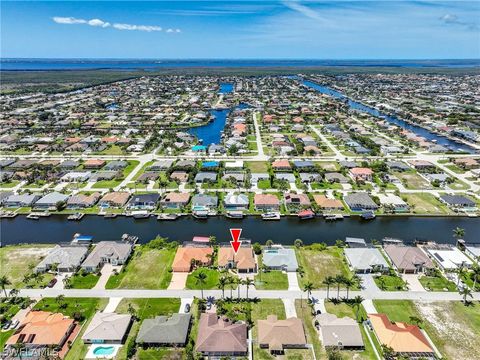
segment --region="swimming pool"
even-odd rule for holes
[[[93,354],[96,356],[105,356],[112,355],[115,351],[116,350],[114,346],[98,346],[93,350]]]

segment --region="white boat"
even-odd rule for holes
[[[83,213],[74,213],[76,214],[72,214],[67,217],[67,220],[75,221],[79,221],[83,218],[85,214]]]
[[[325,214],[324,216],[325,220],[330,221],[344,220],[344,216],[341,214]]]
[[[160,214],[157,216],[157,220],[166,220],[170,221],[178,219],[180,216],[177,214]]]
[[[30,214],[26,216],[27,219],[34,220],[39,220],[40,217],[36,214]]]
[[[241,211],[229,211],[224,215],[228,218],[233,219],[243,219],[244,215],[245,214]]]
[[[270,213],[265,213],[261,215],[263,220],[280,220],[281,216],[280,217],[280,213],[276,212],[268,212]]]

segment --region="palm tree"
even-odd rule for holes
[[[15,356],[17,356],[20,360],[22,359],[23,351],[26,347],[24,343],[22,342],[18,342],[12,345],[15,350]]]
[[[222,291],[222,298],[224,298],[224,292],[226,285],[227,287],[228,281],[227,277],[223,276],[219,278],[219,281],[217,285]]]
[[[329,290],[330,286],[334,284],[335,283],[335,279],[331,276],[329,276],[325,278],[322,283],[327,286],[327,299],[329,299]]]
[[[14,298],[16,298],[19,293],[19,290],[14,288],[10,290],[9,295],[10,296]]]
[[[300,239],[296,239],[294,242],[295,247],[299,248],[303,246],[303,241]]]
[[[303,277],[305,273],[305,271],[303,267],[304,266],[299,265],[297,269],[297,273],[301,276],[299,277]]]
[[[133,319],[136,319],[137,312],[135,308],[133,307],[131,303],[129,303],[128,306],[127,312],[130,314]]]
[[[469,297],[473,297],[472,292],[469,288],[465,286],[459,292],[459,294],[463,296],[463,300],[464,304],[467,304],[467,299],[466,301],[467,296]]]
[[[234,297],[233,296],[233,286],[235,282],[235,281],[234,277],[230,276],[228,276],[227,279],[228,283],[230,286],[230,298]]]
[[[345,285],[347,290],[347,294],[346,297],[348,301],[349,295],[349,291],[350,287],[354,286],[355,284],[355,282],[353,278],[344,278],[343,284]]]
[[[464,237],[465,235],[465,229],[458,227],[456,227],[453,231],[453,235],[457,240]]]
[[[273,240],[269,239],[268,239],[265,244],[267,246],[265,247],[270,247],[274,244]]]
[[[303,290],[303,291],[307,292],[307,296],[309,300],[311,296],[311,293],[314,287],[313,283],[309,282],[308,282],[304,285]]]
[[[237,298],[240,298],[240,286],[242,285],[243,281],[242,279],[238,277],[234,277],[234,282],[237,286]]]
[[[334,279],[336,284],[337,284],[337,300],[339,297],[339,293],[340,287],[343,283],[344,284],[346,277],[340,274],[338,275],[336,275]]]
[[[458,288],[461,279],[464,279],[467,273],[467,271],[463,265],[463,262],[462,265],[455,270],[455,271],[457,274],[457,286]]]
[[[478,265],[474,265],[472,268],[473,286],[472,288],[474,292],[475,291],[477,282],[480,277],[480,266]]]
[[[58,295],[55,299],[56,302],[59,306],[61,309],[64,305],[65,301],[65,296],[61,294],[62,295]]]
[[[254,281],[250,278],[248,276],[244,282],[245,287],[246,285],[246,297],[248,301],[249,295],[249,287],[253,285],[254,285]]]
[[[206,284],[207,274],[202,271],[200,271],[194,276],[196,280],[196,285],[200,286],[201,293],[201,297],[203,300],[204,296],[203,294],[204,286]]]
[[[217,240],[215,236],[210,236],[209,238],[209,242],[210,246],[214,246],[216,244]]]
[[[8,297],[6,290],[6,287],[12,284],[11,282],[6,275],[4,275],[0,277],[0,286],[4,292],[6,298],[7,297]]]
[[[356,319],[358,323],[358,316],[360,308],[360,306],[364,300],[364,298],[362,296],[358,295],[353,298],[353,305],[355,309],[356,307]]]

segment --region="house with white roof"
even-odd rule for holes
[[[385,259],[377,248],[345,248],[344,250],[345,256],[350,266],[354,271],[358,273],[383,272],[389,268],[388,264]]]
[[[460,267],[470,267],[474,264],[468,257],[457,248],[452,246],[451,247],[445,246],[438,246],[434,247],[426,247],[425,249],[430,257],[438,263],[440,267],[444,270],[454,270]]]

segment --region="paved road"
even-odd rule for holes
[[[168,297],[177,298],[186,298],[201,297],[201,292],[198,290],[145,290],[133,289],[113,290],[91,289],[22,289],[19,296],[39,297],[55,297],[62,294],[66,297],[107,297],[136,298],[164,298]],[[373,293],[366,291],[349,291],[350,297],[354,297],[359,295],[366,299],[385,299],[435,301],[443,301],[462,300],[461,296],[455,292],[404,291],[398,292],[382,291]],[[305,293],[300,291],[280,290],[258,290],[250,289],[249,296],[254,297],[270,299],[296,299],[305,298]],[[221,298],[221,290],[204,290],[204,297],[212,296],[216,298]],[[313,298],[326,298],[326,291],[312,291]],[[473,294],[473,300],[480,300],[480,291]],[[346,296],[346,291],[340,291],[340,297]],[[234,297],[236,296],[236,292],[234,292]]]

